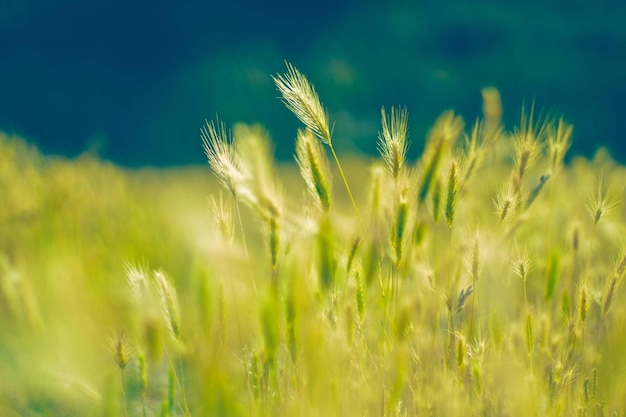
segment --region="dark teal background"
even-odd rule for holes
[[[219,114],[229,125],[239,121],[263,123],[274,137],[278,158],[291,158],[297,121],[281,104],[269,75],[284,71],[284,59],[293,63],[314,83],[335,124],[334,144],[341,152],[374,153],[381,106],[404,105],[408,106],[413,158],[420,151],[427,128],[441,111],[454,107],[470,124],[480,112],[480,88],[495,85],[502,93],[507,128],[516,124],[522,102],[535,100],[538,108],[557,111],[575,125],[573,152],[589,155],[600,146],[607,146],[618,159],[626,161],[623,120],[626,116],[626,1],[522,1],[467,0],[396,2],[284,2],[202,1],[0,0],[0,129],[24,136],[47,152],[72,156],[87,150],[97,151],[101,156],[126,165],[172,165],[204,162],[198,131],[205,119]]]

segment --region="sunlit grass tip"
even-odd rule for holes
[[[287,69],[287,73],[283,75],[277,75],[272,77],[278,89],[287,108],[293,112],[303,124],[313,131],[317,135],[320,140],[328,145],[332,144],[327,112],[323,107],[315,90],[306,77],[301,73],[290,63],[286,63]]]
[[[180,308],[179,307],[176,291],[164,273],[160,271],[154,271],[153,275],[155,286],[161,302],[162,311],[171,334],[174,339],[178,340],[180,336],[181,328]]]
[[[227,132],[225,124],[218,120],[216,121],[207,121],[201,129],[201,137],[205,153],[208,159],[208,163],[221,184],[236,198],[239,194],[240,189],[242,182],[248,178],[248,174],[236,149],[232,136]]]
[[[540,120],[534,120],[534,102],[529,111],[523,106],[521,112],[520,125],[513,131],[514,147],[515,173],[513,178],[516,191],[520,191],[525,174],[534,163],[541,150],[541,141],[547,125]]]
[[[473,282],[477,282],[481,270],[483,265],[481,261],[482,257],[481,250],[481,240],[477,232],[475,230],[468,233],[467,242],[468,250],[464,260],[465,267]]]
[[[525,250],[519,250],[517,255],[513,262],[513,271],[524,283],[527,279],[529,274],[533,267],[533,261],[529,253]]]
[[[483,124],[477,120],[473,126],[470,134],[464,133],[465,145],[464,153],[465,169],[463,177],[463,184],[469,180],[475,169],[479,167],[483,157],[482,136]]]
[[[378,149],[386,165],[389,172],[396,181],[405,165],[408,146],[408,112],[406,108],[402,107],[396,109],[392,106],[389,117],[386,113],[384,107],[381,109],[382,123],[382,129],[379,133]]]
[[[143,301],[144,295],[147,288],[148,282],[148,276],[143,267],[132,264],[127,264],[125,267],[126,277],[132,296],[136,303],[141,304]]]
[[[507,184],[499,187],[497,191],[496,195],[493,200],[493,204],[497,215],[500,221],[503,222],[508,219],[513,217],[515,213],[516,209],[516,195],[511,191],[511,187]]]
[[[277,88],[282,95],[282,99],[285,104],[305,126],[315,133],[322,142],[328,145],[335,161],[356,215],[361,230],[364,231],[363,223],[357,206],[345,175],[331,140],[331,132],[329,126],[327,112],[322,106],[318,96],[314,89],[305,76],[300,73],[297,69],[287,62],[286,64],[288,72],[284,75],[273,76]]]
[[[604,218],[611,215],[616,210],[618,203],[618,196],[622,194],[613,186],[605,187],[602,172],[598,177],[596,188],[589,198],[586,207],[595,225],[596,225]]]
[[[550,170],[552,173],[556,173],[562,168],[564,159],[567,152],[571,145],[571,138],[573,130],[573,126],[565,122],[561,116],[557,122],[553,122],[548,125],[546,133],[548,151],[550,163]]]

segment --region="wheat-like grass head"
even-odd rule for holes
[[[514,259],[513,266],[513,270],[516,275],[525,282],[527,279],[529,273],[533,266],[532,259],[529,254],[526,250],[521,250],[518,254],[516,259]]]
[[[134,301],[139,304],[143,302],[144,296],[147,288],[148,282],[147,274],[142,267],[130,264],[125,265],[126,278],[130,288]]]
[[[497,214],[501,222],[514,216],[517,207],[516,204],[516,194],[512,191],[510,186],[504,185],[499,187],[493,202]]]
[[[522,106],[520,122],[519,126],[513,132],[514,144],[516,176],[514,176],[515,187],[518,192],[521,188],[521,184],[525,174],[534,162],[541,149],[541,144],[540,140],[545,132],[547,124],[534,120],[534,102],[528,113],[526,108]]]
[[[205,153],[208,159],[208,163],[221,184],[235,197],[239,195],[241,184],[249,177],[236,149],[232,137],[228,134],[224,123],[219,121],[207,121],[205,125],[201,130],[201,137]]]
[[[274,181],[274,165],[273,146],[269,134],[264,128],[259,125],[249,125],[242,123],[236,123],[233,127],[233,136],[236,141],[236,152],[239,157],[241,163],[245,168],[248,176],[250,180],[246,182],[246,186],[256,188],[268,188]]]
[[[465,124],[462,118],[454,113],[451,109],[441,114],[437,119],[428,135],[427,143],[430,143],[435,138],[440,138],[444,140],[448,146],[453,146],[463,131]]]
[[[481,271],[482,266],[481,261],[482,254],[481,253],[481,241],[476,231],[471,231],[473,232],[468,232],[468,251],[464,261],[465,267],[473,282],[476,282]]]
[[[483,127],[481,122],[477,120],[474,124],[470,134],[464,133],[463,134],[465,141],[465,153],[466,167],[464,177],[464,181],[468,180],[477,166],[480,162],[482,146],[480,139]]]
[[[407,135],[408,133],[408,112],[406,108],[401,107],[397,110],[392,106],[390,116],[388,117],[383,106],[381,110],[382,122],[382,129],[379,133],[379,139],[378,148],[389,172],[396,181],[406,162],[406,154],[408,147]]]
[[[293,112],[304,125],[313,131],[320,140],[327,145],[331,145],[331,134],[328,121],[328,114],[322,106],[318,96],[314,88],[309,82],[306,77],[302,74],[290,63],[286,63],[287,69],[287,73],[283,75],[277,75],[272,77],[278,89],[287,108]]]
[[[116,332],[115,334],[110,336],[107,346],[109,351],[110,350],[114,357],[115,362],[119,370],[123,371],[127,366],[131,360],[133,355],[130,345],[128,337],[122,332]]]
[[[616,257],[614,269],[614,275],[621,279],[621,278],[626,270],[626,248],[622,248],[622,249],[618,257]]]
[[[619,193],[612,185],[606,188],[603,185],[603,175],[600,173],[598,180],[597,188],[589,198],[587,204],[587,209],[592,218],[595,226],[599,223],[601,219],[611,215],[616,210]]]
[[[234,232],[233,213],[231,209],[224,200],[222,192],[220,192],[218,201],[214,196],[210,196],[208,203],[209,210],[223,240],[229,244],[232,244],[234,237]]]
[[[172,337],[176,340],[180,338],[181,324],[180,312],[176,290],[162,271],[154,271],[153,277],[156,288],[161,304],[162,311]]]
[[[422,157],[423,166],[421,170],[418,188],[418,201],[423,202],[427,196],[438,175],[438,169],[443,157],[447,152],[455,143],[458,137],[462,132],[464,127],[464,123],[462,118],[454,114],[454,111],[447,111],[440,115],[428,134],[424,153]]]
[[[458,195],[459,183],[457,171],[458,162],[455,158],[451,164],[449,169],[448,176],[448,180],[446,186],[446,198],[444,210],[444,216],[449,227],[451,227],[455,216],[457,203],[458,199]]]
[[[565,122],[561,116],[556,124],[553,122],[548,125],[546,134],[547,138],[547,143],[550,162],[550,168],[552,172],[557,172],[562,166],[565,155],[571,144],[571,137],[573,129],[572,125]]]
[[[332,200],[331,187],[332,178],[329,164],[323,148],[321,144],[313,135],[312,131],[308,129],[299,129],[297,134],[295,159],[300,169],[300,173],[304,180],[310,193],[324,212],[328,212]]]

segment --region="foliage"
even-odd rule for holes
[[[327,115],[308,79],[288,64],[288,75],[275,77],[288,105],[310,130],[297,132],[296,164],[281,166],[272,161],[267,134],[258,126],[235,125],[232,136],[219,120],[203,129],[204,147],[218,181],[192,168],[179,171],[126,171],[86,155],[72,161],[43,157],[19,139],[0,135],[0,356],[3,381],[0,385],[0,414],[30,416],[144,416],[211,415],[234,416],[345,415],[623,415],[626,410],[624,372],[626,300],[621,286],[626,262],[623,238],[626,224],[618,186],[626,171],[601,151],[591,161],[577,157],[563,165],[573,128],[561,119],[534,119],[533,111],[523,111],[520,126],[508,134],[500,124],[501,108],[487,113],[465,133],[462,118],[450,111],[443,113],[429,133],[424,154],[417,162],[403,159],[408,146],[407,109],[383,111],[379,145],[384,164],[347,157],[341,166],[333,148]],[[330,150],[344,188],[335,189],[326,149]],[[201,202],[208,191],[212,198],[207,206]]]

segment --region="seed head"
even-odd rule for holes
[[[529,255],[526,251],[520,253],[515,261],[513,266],[515,274],[519,276],[525,282],[532,267],[532,261]]]
[[[616,204],[613,198],[613,190],[610,186],[606,191],[603,186],[603,178],[601,174],[598,180],[597,189],[589,199],[587,207],[595,226],[599,223],[601,219],[612,213],[616,206]]]
[[[300,129],[297,134],[295,159],[300,169],[300,173],[304,180],[310,193],[324,212],[328,212],[331,202],[331,172],[328,160],[320,142],[313,137],[313,133],[308,129],[304,130]]]
[[[494,201],[494,205],[496,209],[496,213],[501,221],[503,221],[513,216],[515,212],[516,206],[516,200],[515,195],[511,192],[510,187],[504,186],[499,188]]]
[[[555,125],[554,121],[548,125],[547,132],[548,151],[550,162],[550,170],[554,173],[558,172],[562,166],[565,155],[571,144],[571,138],[573,126],[564,122],[562,116]]]
[[[163,272],[159,271],[155,271],[153,276],[156,287],[161,303],[162,310],[170,331],[175,340],[180,337],[181,324],[180,317],[180,312],[175,288],[171,284]]]
[[[210,209],[213,219],[224,241],[232,245],[233,237],[234,237],[233,216],[232,209],[225,202],[222,194],[220,191],[219,200],[216,200],[212,195],[209,201]]]
[[[458,185],[457,166],[457,162],[453,161],[450,167],[448,176],[448,180],[446,190],[446,201],[444,213],[445,218],[449,227],[451,227],[455,216],[458,194]]]
[[[208,163],[221,184],[236,198],[239,193],[241,183],[249,177],[243,165],[232,138],[227,132],[224,123],[219,121],[213,122],[206,122],[205,126],[201,129],[201,137],[205,153],[208,159]]]
[[[432,194],[432,213],[435,224],[437,224],[439,220],[441,212],[442,192],[442,187],[441,180],[438,179],[435,183]]]
[[[331,134],[330,132],[327,113],[323,107],[315,90],[304,75],[299,72],[296,68],[289,63],[286,63],[287,69],[287,73],[283,75],[278,75],[272,77],[282,97],[282,100],[288,109],[293,112],[300,121],[314,133],[324,144],[331,145]]]
[[[455,314],[457,314],[462,310],[465,305],[467,300],[469,297],[473,292],[473,286],[471,285],[464,289],[461,289],[457,303]],[[451,305],[449,305],[449,308],[451,308]]]
[[[408,189],[405,183],[405,187],[400,191],[396,204],[393,217],[393,224],[391,234],[391,241],[394,252],[394,261],[397,267],[400,264],[403,253],[403,249],[406,233],[406,227],[408,222],[409,210],[407,198]]]
[[[482,144],[480,140],[481,136],[482,136],[483,124],[476,120],[470,135],[464,134],[465,140],[465,152],[464,156],[466,163],[465,162],[466,167],[464,177],[464,183],[470,178],[473,172],[480,164],[482,157]]]
[[[454,143],[463,130],[464,123],[461,117],[455,115],[453,111],[446,111],[436,121],[427,138],[425,150],[422,159],[423,165],[418,186],[418,198],[421,203],[425,200],[438,174],[438,169],[441,161],[445,153]]]
[[[261,218],[264,222],[268,223],[276,220],[282,216],[283,210],[283,197],[281,185],[274,182],[266,181],[261,178],[255,178],[253,183],[250,184],[250,187],[243,187],[241,195],[243,203],[245,204]]]
[[[112,340],[112,349],[115,356],[115,360],[117,365],[120,370],[124,370],[128,364],[131,355],[128,343],[128,338],[122,333],[118,333]]]
[[[237,148],[237,153],[240,157],[242,166],[245,167],[247,175],[250,180],[245,185],[252,187],[265,188],[272,183],[274,161],[271,140],[269,134],[264,128],[259,125],[249,125],[242,123],[238,123],[233,126],[233,134],[236,139]]]
[[[481,266],[480,262],[481,258],[481,254],[480,241],[478,236],[475,233],[470,239],[469,245],[470,249],[465,260],[465,264],[468,272],[472,279],[475,283],[480,273]]]
[[[381,110],[382,120],[382,130],[379,134],[379,138],[378,149],[387,166],[387,170],[396,181],[406,162],[406,154],[408,147],[407,135],[408,129],[408,113],[406,109],[401,107],[397,111],[392,107],[389,119],[383,106]]]
[[[134,299],[137,304],[142,304],[144,296],[147,286],[147,275],[145,271],[140,267],[133,265],[128,264],[125,268],[126,272],[126,278],[132,293]]]
[[[626,269],[626,250],[623,249],[622,252],[615,262],[615,271],[614,273],[616,277],[621,278],[624,273]]]
[[[534,120],[534,102],[531,106],[530,113],[526,115],[526,109],[522,107],[520,124],[518,128],[514,131],[513,135],[515,143],[515,174],[513,178],[515,190],[520,191],[523,177],[534,161],[540,150],[540,141],[545,129],[545,125],[541,124],[538,128]]]
[[[365,308],[365,292],[362,278],[359,269],[357,269],[354,274],[356,283],[356,287],[355,291],[357,307],[359,318],[362,322]]]
[[[534,340],[533,319],[532,315],[530,312],[527,314],[526,321],[526,340],[527,348],[528,352],[531,352],[533,348],[534,344]]]

